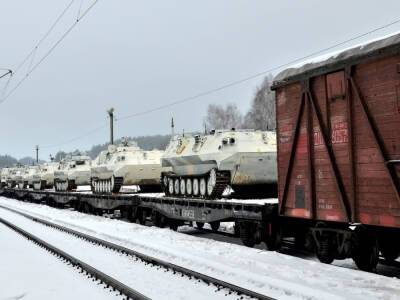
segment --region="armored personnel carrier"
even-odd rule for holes
[[[39,170],[39,166],[26,166],[23,168],[21,180],[22,181],[18,182],[20,185],[20,187],[25,188],[33,187],[33,176],[37,174]]]
[[[221,197],[225,189],[229,186],[238,194],[249,195],[275,196],[277,179],[276,146],[276,136],[274,132],[265,132],[249,130],[233,130],[212,130],[208,135],[188,135],[174,136],[168,146],[162,159],[162,168],[172,168],[171,172],[163,171],[161,179],[163,188],[166,195],[199,197],[203,198],[214,199]]]
[[[56,191],[70,191],[75,189],[79,186],[86,185],[90,185],[90,174],[91,160],[89,156],[81,155],[74,155],[66,158],[61,161],[58,167],[54,172],[54,186]]]
[[[0,187],[4,187],[7,186],[7,179],[9,175],[10,169],[11,168],[6,167],[1,169],[0,182]]]
[[[17,166],[10,168],[8,174],[6,181],[7,181],[7,186],[11,188],[13,188],[19,185],[20,182],[22,182],[22,174],[23,170],[22,166]]]
[[[37,173],[33,175],[32,183],[33,185],[33,189],[38,190],[42,190],[48,188],[53,188],[54,184],[54,172],[58,169],[59,163],[57,162],[47,162],[39,166],[39,169]]]
[[[93,193],[115,193],[120,191],[122,185],[139,185],[141,192],[157,192],[161,191],[160,181],[161,169],[161,157],[164,151],[156,150],[146,151],[141,149],[135,144],[124,141],[120,146],[110,145],[107,150],[102,151],[99,155],[93,162],[91,170],[91,181]]]

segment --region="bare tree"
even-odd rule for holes
[[[273,81],[272,75],[267,76],[259,87],[257,87],[252,103],[251,107],[249,111],[245,116],[244,123],[244,127],[246,128],[262,130],[276,130],[276,122],[275,99],[275,93],[271,89],[272,79]]]
[[[241,113],[235,104],[227,104],[225,108],[222,105],[210,104],[207,111],[207,115],[204,120],[205,125],[207,129],[220,129],[241,128],[242,126],[242,120],[243,118]]]

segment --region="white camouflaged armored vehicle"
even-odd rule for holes
[[[23,168],[21,182],[18,182],[20,186],[21,187],[25,189],[33,186],[33,180],[34,176],[38,173],[39,169],[39,166],[35,165],[33,166],[26,166]]]
[[[22,177],[23,167],[21,166],[17,166],[10,168],[9,171],[7,178],[7,186],[11,188],[18,187],[19,183],[22,182]]]
[[[7,179],[9,175],[10,171],[10,168],[8,167],[6,167],[1,169],[0,182],[0,187],[4,187],[7,186]]]
[[[192,196],[213,199],[221,197],[227,186],[231,186],[234,191],[238,194],[244,195],[248,194],[268,196],[274,196],[276,192],[277,177],[276,146],[276,136],[274,132],[265,132],[249,130],[233,130],[213,130],[207,135],[188,135],[174,136],[167,148],[162,159],[163,168],[172,167],[172,172],[162,172],[162,185],[166,195],[181,196]]]
[[[73,155],[75,156],[65,158],[61,161],[59,166],[54,172],[54,186],[56,191],[70,191],[75,189],[79,186],[90,185],[90,174],[91,160],[89,156],[81,155]]]
[[[33,175],[32,184],[33,182],[33,189],[38,190],[42,190],[48,188],[53,188],[54,184],[54,172],[58,169],[59,163],[57,162],[47,162],[39,166],[39,169],[37,173]]]
[[[161,157],[164,151],[156,150],[143,150],[135,144],[124,142],[120,146],[110,145],[107,150],[102,151],[99,155],[93,162],[91,170],[91,175],[92,191],[96,193],[118,193],[123,185],[139,185],[141,192],[157,192],[161,191],[160,181],[161,169]]]

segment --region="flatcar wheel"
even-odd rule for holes
[[[189,177],[187,180],[186,178],[186,194],[188,195],[192,195],[192,181]]]
[[[169,178],[168,181],[168,191],[170,195],[173,195],[174,193],[174,186],[173,179]]]
[[[216,173],[215,169],[212,169],[210,172],[207,182],[207,195],[210,196],[213,194],[216,184]]]
[[[202,229],[204,227],[204,223],[202,222],[196,222],[196,227],[200,229]]]
[[[185,179],[180,179],[180,192],[182,195],[186,195],[186,183]]]
[[[200,190],[200,194],[203,198],[204,197],[206,196],[207,188],[206,179],[204,178],[202,178],[201,177],[199,186]]]
[[[196,178],[194,178],[193,181],[193,194],[194,196],[198,196],[199,194],[199,180]]]
[[[179,179],[175,179],[174,184],[174,191],[176,195],[179,195],[180,193],[180,181]]]
[[[377,240],[373,233],[369,233],[365,228],[360,228],[357,230],[356,228],[356,241],[356,245],[353,250],[353,254],[352,256],[353,260],[359,269],[361,270],[370,272],[375,270],[379,260],[379,253]]]
[[[220,222],[218,221],[213,221],[215,222],[210,222],[211,229],[214,231],[218,231],[218,230],[220,226]]]

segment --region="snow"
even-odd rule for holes
[[[75,211],[54,209],[43,205],[32,204],[4,198],[0,198],[0,204],[19,209],[42,218],[46,219],[135,250],[232,283],[278,299],[400,299],[400,280],[375,274],[320,263],[278,253],[259,250],[178,233],[170,230],[144,226],[80,213]]]
[[[232,198],[234,199],[223,199],[213,200],[217,202],[230,203],[251,204],[257,204],[261,205],[268,204],[276,204],[278,203],[278,199],[276,198],[258,199],[236,199]]]
[[[388,38],[393,37],[400,34],[400,30],[392,33],[367,40],[361,43],[353,45],[352,46],[333,51],[309,58],[293,64],[288,67],[283,71],[276,76],[277,80],[281,80],[282,77],[286,76],[280,74],[287,74],[287,70],[304,68],[308,65],[321,63],[330,59],[334,59],[343,53],[350,50],[363,50],[366,46],[371,44],[375,42],[381,41]]]
[[[15,299],[33,300],[46,299],[68,300],[73,299],[96,299],[100,300],[113,299],[121,299],[121,297],[116,295],[100,285],[89,280],[75,269],[60,260],[46,251],[0,223],[0,239],[1,243],[0,254],[0,299],[10,300]]]
[[[182,300],[187,299],[187,291],[190,290],[192,300],[206,300],[210,299],[223,300],[230,300],[237,299],[237,295],[233,294],[226,296],[227,291],[215,292],[216,287],[194,279],[183,277],[179,274],[175,274],[171,271],[167,272],[163,269],[153,266],[141,261],[125,255],[85,241],[68,234],[27,219],[12,212],[4,210],[0,210],[0,216],[8,221],[13,223],[47,242],[87,263],[106,274],[118,280],[152,299],[171,299]]]
[[[349,50],[356,49],[363,49],[365,46],[374,42],[380,41],[393,36],[400,34],[400,30],[392,33],[367,40],[361,43],[356,44],[351,46],[327,53],[308,59],[296,64],[290,66],[289,68],[299,68],[307,64],[316,63],[324,61],[330,58],[334,58],[338,56],[342,53]]]

